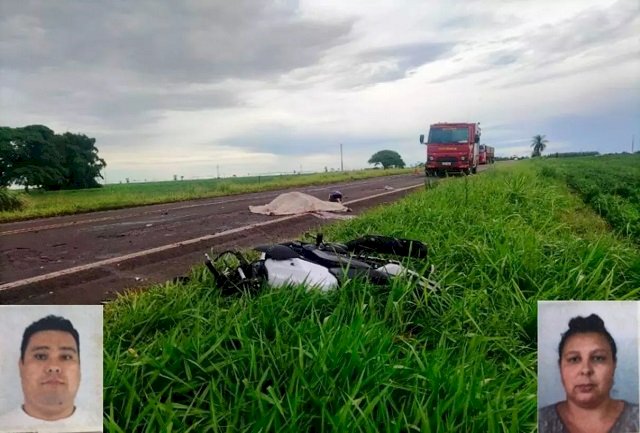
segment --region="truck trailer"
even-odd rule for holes
[[[479,162],[479,146],[481,131],[478,123],[434,123],[430,127],[426,143],[424,135],[420,134],[420,143],[426,144],[426,153],[425,176],[431,176],[444,175],[451,172],[467,174],[476,173]]]
[[[489,164],[493,164],[495,157],[495,149],[491,146],[483,144],[479,144],[479,165]]]

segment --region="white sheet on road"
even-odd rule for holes
[[[299,192],[291,192],[282,194],[266,205],[256,206],[249,206],[249,210],[253,213],[269,215],[289,215],[300,214],[310,212],[346,212],[350,209],[340,203],[334,202],[324,201],[310,195]]]

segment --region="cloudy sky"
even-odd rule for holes
[[[484,143],[495,146],[497,155],[528,155],[532,135],[546,134],[549,151],[629,152],[635,134],[635,150],[640,149],[640,2],[636,0],[273,0],[133,0],[0,0],[0,125],[16,127],[42,123],[58,133],[69,131],[95,137],[100,156],[107,161],[106,181],[171,179],[174,174],[190,178],[317,170],[340,169],[340,142],[345,169],[366,167],[368,158],[378,150],[393,149],[410,165],[424,160],[424,148],[417,140],[430,124],[441,121],[481,122]]]

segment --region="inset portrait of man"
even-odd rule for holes
[[[604,433],[630,433],[640,431],[638,375],[639,340],[638,329],[640,303],[631,301],[567,301],[545,302],[540,301],[538,308],[538,432],[543,433],[566,433],[581,432]]]
[[[39,307],[29,306],[5,306],[0,311],[0,322],[25,322],[24,313],[22,320],[15,314],[21,310],[29,309],[28,317],[40,316],[24,327],[19,345],[6,336],[1,338],[3,353],[1,367],[4,393],[0,399],[0,432],[60,432],[102,432],[102,383],[96,384],[96,371],[102,375],[102,306]],[[93,371],[89,375],[92,382],[93,398],[78,399],[84,371]],[[11,371],[11,354],[18,355],[13,359],[17,368],[21,393],[17,392],[15,381],[10,377],[5,377],[5,371]],[[70,311],[51,313],[53,309],[57,310],[66,309]],[[17,350],[10,350],[13,344]],[[74,326],[74,321],[82,326]],[[14,391],[7,396],[9,390]]]

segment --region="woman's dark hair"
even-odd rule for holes
[[[597,314],[592,314],[587,317],[578,316],[573,318],[569,321],[569,328],[566,332],[562,334],[558,349],[559,357],[559,361],[561,360],[564,347],[568,338],[576,334],[583,333],[598,333],[603,335],[609,343],[612,351],[613,361],[617,362],[617,349],[615,341],[605,327],[603,320]]]

